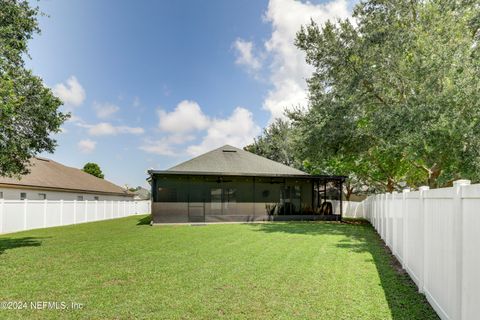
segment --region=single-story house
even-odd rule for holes
[[[223,221],[257,221],[280,220],[318,220],[322,219],[341,220],[342,185],[346,177],[336,176],[310,175],[304,172],[235,147],[226,145],[165,170],[148,170],[151,185],[152,201],[152,219],[154,223],[218,222]],[[336,201],[337,206],[332,206],[332,201]]]
[[[133,191],[131,190],[132,195],[133,193],[134,199],[135,200],[150,200],[150,191],[143,187],[139,186]]]
[[[133,200],[133,195],[122,188],[106,180],[95,177],[76,168],[65,166],[52,160],[43,158],[36,157],[31,159],[30,173],[22,176],[20,179],[0,176],[0,199],[9,200],[75,200]]]

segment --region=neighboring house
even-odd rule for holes
[[[226,145],[166,170],[149,170],[149,181],[152,187],[152,217],[154,223],[187,222],[242,221],[291,220],[341,219],[342,185],[346,177],[338,176],[314,176],[282,164],[231,146]],[[330,200],[340,200],[340,212],[332,212],[332,204]]]
[[[106,180],[95,177],[76,168],[68,167],[54,161],[43,158],[33,158],[31,162],[30,173],[26,175],[22,176],[20,180],[15,178],[0,177],[0,199],[11,200],[76,200],[133,200],[133,195],[127,192],[122,188]]]
[[[131,190],[131,194],[132,192],[134,196],[134,200],[150,200],[150,191],[144,188],[139,186],[134,190],[135,191]]]

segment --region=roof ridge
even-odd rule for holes
[[[223,146],[204,153],[186,161],[180,163],[164,171],[179,171],[200,172],[223,173],[265,174],[308,175],[308,174],[298,169],[240,148],[225,144]],[[227,150],[236,152],[222,152]]]
[[[206,155],[223,148],[227,146],[232,147],[232,146],[226,144],[222,146],[209,151],[205,152],[194,157],[190,159],[175,165],[167,169],[168,170],[170,170],[181,165],[189,163],[201,157]],[[235,148],[234,146],[233,148]]]

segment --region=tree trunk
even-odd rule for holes
[[[436,163],[435,165],[431,167],[428,171],[428,186],[432,189],[436,188],[438,187],[438,183],[437,180],[440,175],[442,171],[440,167]]]
[[[389,193],[390,193],[394,191],[395,189],[395,184],[393,179],[389,177],[387,181],[387,186],[386,186],[388,194]]]
[[[346,193],[345,195],[346,201],[350,201],[350,198],[353,193],[354,187],[350,187],[349,185],[346,185]]]

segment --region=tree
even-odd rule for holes
[[[480,181],[480,81],[478,77],[480,64],[478,43],[480,22],[477,1],[455,1],[451,0],[407,1],[368,0],[360,3],[354,10],[355,26],[350,21],[328,22],[322,27],[313,22],[297,34],[296,45],[306,53],[306,59],[316,70],[308,81],[309,95],[309,108],[307,112],[295,111],[290,116],[305,147],[303,156],[318,163],[327,162],[331,159],[353,160],[348,166],[356,176],[383,192],[402,188],[405,184],[414,187],[425,184],[435,187],[447,185],[460,177]]]
[[[244,150],[248,151],[267,158],[284,164],[290,166],[301,168],[301,161],[296,156],[296,151],[293,144],[293,135],[290,123],[281,119],[277,119],[267,127],[260,136],[255,139],[254,143],[244,147]]]
[[[89,162],[85,164],[82,170],[83,171],[96,177],[102,179],[104,179],[104,175],[98,164]]]
[[[62,103],[42,81],[38,76],[33,75],[31,71],[26,69],[23,57],[28,56],[28,50],[27,43],[34,35],[40,32],[37,19],[39,9],[30,7],[28,1],[0,0],[0,139],[0,176],[13,176],[28,173],[28,165],[31,158],[42,151],[53,152],[56,146],[56,141],[51,137],[51,133],[58,133],[63,122],[70,116],[62,113],[58,110]]]

